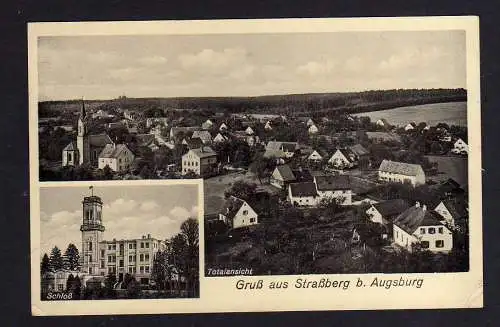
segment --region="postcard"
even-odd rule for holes
[[[483,306],[480,84],[478,17],[424,17],[108,22],[28,23],[29,58],[32,308],[33,315],[70,315],[385,309],[475,308]]]

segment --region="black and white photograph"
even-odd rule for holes
[[[247,268],[258,274],[468,271],[467,159],[468,155],[465,31],[408,31],[166,36],[79,36],[41,37],[38,41],[39,79],[39,152],[41,181],[111,179],[203,178],[205,191],[206,271]]]
[[[360,295],[366,300],[366,308],[431,308],[470,299],[465,306],[482,306],[482,264],[481,167],[478,22],[472,17],[424,18],[314,19],[133,22],[65,24],[32,24],[30,36],[30,150],[32,187],[40,189],[40,265],[42,299],[61,292],[80,299],[121,299],[187,297],[201,299],[170,308],[176,312],[202,312],[338,308],[322,296],[308,304],[299,301],[326,283],[347,294],[341,308],[359,308]],[[418,295],[440,286],[443,292],[434,304],[420,301]],[[145,242],[158,243],[158,254],[151,249],[142,265],[138,246]],[[200,197],[188,195],[178,183],[199,183]],[[378,299],[393,287],[401,287],[381,304]],[[452,280],[464,282],[455,295],[450,293]],[[278,288],[290,294],[276,307]],[[164,312],[156,305],[143,312]],[[188,240],[195,229],[196,244]],[[96,212],[87,217],[87,207]],[[124,312],[114,305],[112,312]]]
[[[128,185],[98,186],[91,184],[42,187],[40,191],[40,286],[42,301],[65,300],[191,298],[199,298],[199,230],[198,185]]]

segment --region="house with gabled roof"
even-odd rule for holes
[[[321,162],[323,160],[323,156],[316,150],[314,150],[307,158],[307,160],[314,162]]]
[[[440,201],[438,205],[433,210],[438,213],[442,218],[441,223],[448,225],[452,228],[455,226],[456,222],[468,216],[468,211],[466,205],[455,200],[447,199]]]
[[[314,124],[313,124],[309,126],[308,131],[309,134],[317,134],[319,132],[319,128]]]
[[[421,166],[417,164],[412,164],[401,162],[397,162],[384,159],[381,163],[378,172],[378,177],[380,181],[402,183],[408,183],[414,186],[425,184],[425,174]]]
[[[221,133],[217,133],[217,134],[213,139],[213,143],[220,143],[228,141],[228,137],[224,135]]]
[[[386,128],[390,128],[392,126],[385,118],[381,118],[376,121],[376,125],[382,127]]]
[[[195,130],[192,135],[191,138],[200,138],[203,143],[203,144],[207,145],[211,143],[212,143],[212,137],[209,131],[205,130]]]
[[[138,146],[144,146],[150,148],[153,152],[158,150],[160,148],[159,147],[156,143],[156,135],[152,134],[138,134],[134,136],[136,137],[135,138]]]
[[[271,122],[271,121],[268,120],[265,125],[264,128],[265,130],[269,131],[273,129]]]
[[[319,201],[319,196],[316,190],[316,186],[314,182],[301,182],[297,183],[292,183],[288,185],[288,199],[292,205],[297,206],[316,206]]]
[[[219,220],[223,221],[231,228],[237,228],[255,225],[259,223],[258,219],[258,215],[248,202],[240,198],[234,196],[230,196],[226,201],[221,209],[219,213]]]
[[[400,214],[393,222],[393,233],[394,243],[404,248],[410,252],[414,250],[414,245],[418,245],[423,250],[427,250],[433,252],[438,252],[447,253],[451,251],[453,247],[453,235],[449,228],[440,222],[441,217],[437,212],[427,209],[426,205],[422,205],[418,202]]]
[[[219,127],[219,131],[224,132],[222,131],[227,131],[228,129],[228,127],[226,123],[222,122]]]
[[[216,173],[217,169],[217,155],[215,151],[211,148],[207,146],[202,146],[199,148],[190,149],[187,153],[182,156],[182,169],[181,173],[185,175],[191,172],[203,177],[207,177]]]
[[[468,153],[468,147],[467,143],[460,138],[459,138],[455,141],[453,150],[456,152],[460,152],[461,153],[463,152]]]
[[[179,143],[183,141],[181,140],[189,134],[192,134],[194,131],[199,130],[199,126],[191,126],[187,127],[172,127],[170,130],[170,142],[173,143]]]
[[[315,175],[313,181],[316,187],[317,194],[320,198],[320,200],[328,198],[332,199],[336,199],[340,205],[352,205],[352,194],[351,183],[349,175]]]
[[[278,159],[287,159],[293,157],[295,153],[299,148],[298,142],[285,142],[273,141],[269,141],[266,147],[264,155],[267,158],[274,157]]]
[[[254,131],[251,126],[249,126],[245,129],[245,133],[248,135],[254,135],[255,132]]]
[[[328,165],[329,164],[334,167],[339,169],[348,168],[352,168],[358,165],[358,159],[354,152],[352,151],[348,148],[340,148],[342,149],[337,149],[328,161]]]
[[[104,169],[107,165],[111,170],[120,172],[128,170],[131,166],[135,158],[135,156],[129,148],[124,144],[107,144],[101,152],[99,156],[98,163],[98,169]]]
[[[358,159],[358,160],[363,157],[368,156],[370,153],[367,149],[360,144],[356,144],[348,147],[352,153],[354,153]]]
[[[212,128],[214,124],[211,119],[207,119],[206,121],[202,123],[201,127],[203,128],[201,129],[208,130]]]
[[[188,149],[193,149],[200,148],[204,145],[201,139],[199,138],[184,138],[181,144],[186,145]]]
[[[282,189],[286,189],[289,183],[296,182],[312,181],[313,178],[309,170],[300,168],[301,169],[293,170],[288,166],[290,165],[280,165],[276,166],[271,176],[270,180],[270,184],[274,186]]]
[[[392,222],[397,216],[410,207],[407,201],[400,199],[392,199],[372,204],[369,208],[365,211],[368,217],[372,222],[381,224],[385,225],[392,224]]]

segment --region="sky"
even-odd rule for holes
[[[300,93],[360,91],[374,89],[411,88],[466,88],[466,64],[465,31],[379,31],[373,32],[353,32],[254,34],[167,35],[103,36],[61,36],[39,37],[38,45],[39,100],[90,99],[111,99],[123,95],[130,97],[240,96]]]
[[[160,186],[156,185],[140,186],[104,186],[94,187],[94,195],[101,197],[103,204],[103,212],[102,217],[105,228],[103,240],[139,238],[143,235],[151,234],[151,236],[163,240],[177,234],[183,221],[190,217],[198,218],[198,189],[196,185],[172,185]],[[90,196],[89,186],[75,187],[67,187],[40,187],[41,254],[45,253],[50,254],[52,247],[57,246],[64,252],[70,242],[81,249],[81,233],[79,229],[82,222],[82,201],[84,196]]]

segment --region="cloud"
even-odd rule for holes
[[[196,217],[198,217],[199,213],[198,206],[193,206],[191,210],[191,216]]]
[[[310,61],[305,64],[301,65],[297,68],[297,73],[304,75],[308,75],[314,77],[328,75],[332,73],[337,66],[336,61],[329,59],[322,61]]]
[[[145,201],[147,202],[143,202],[140,206],[140,210],[145,211],[152,211],[160,207],[159,206],[155,201]]]
[[[408,48],[403,50],[398,53],[391,55],[388,59],[382,60],[378,66],[380,70],[384,71],[395,70],[399,70],[406,69],[412,67],[426,67],[434,63],[439,60],[442,60],[445,54],[441,48],[435,46],[430,47],[414,48]]]
[[[138,62],[144,65],[159,65],[164,64],[168,62],[168,61],[167,57],[155,55],[157,56],[151,56],[143,57],[138,59]]]
[[[127,68],[123,68],[111,69],[109,72],[109,76],[115,79],[122,80],[129,80],[136,79],[137,77],[137,73],[141,70],[140,68],[132,67],[125,67]]]
[[[135,209],[138,205],[136,201],[132,200],[126,200],[122,198],[120,198],[108,204],[103,206],[103,211],[106,215],[108,213],[113,214],[121,214],[129,212]]]
[[[182,207],[176,206],[170,212],[171,215],[177,218],[181,218],[185,219],[189,217],[190,213],[188,210]]]
[[[231,67],[246,62],[247,58],[247,53],[245,49],[241,48],[227,48],[221,51],[216,51],[212,49],[204,49],[197,53],[193,54],[183,54],[179,56],[179,60],[183,68],[188,69],[196,69],[200,68],[203,69],[210,68],[221,69],[225,67]]]

